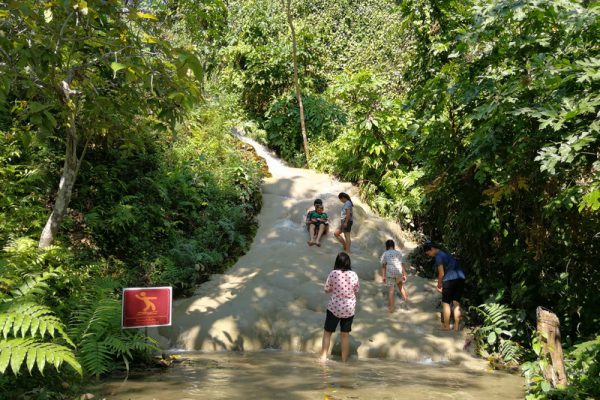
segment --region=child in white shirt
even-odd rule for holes
[[[393,240],[387,240],[385,244],[386,246],[386,250],[381,257],[381,276],[382,274],[384,284],[388,287],[388,312],[394,312],[394,297],[395,287],[397,285],[405,302],[408,302],[408,296],[404,284],[406,281],[406,271],[402,263],[403,254],[399,251],[395,250],[395,244]]]

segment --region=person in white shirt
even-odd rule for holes
[[[403,256],[401,252],[395,249],[395,244],[393,240],[388,240],[385,242],[386,250],[381,257],[381,276],[382,274],[384,284],[388,287],[388,312],[394,312],[394,301],[395,287],[397,286],[405,302],[408,302],[408,296],[404,284],[407,278],[406,271],[403,265],[402,260]]]
[[[337,229],[334,234],[337,240],[343,245],[343,249],[346,253],[350,254],[351,240],[351,230],[353,223],[353,204],[348,194],[342,192],[338,194],[338,198],[343,204],[341,212],[341,221],[340,225]]]

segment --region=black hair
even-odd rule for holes
[[[395,244],[393,240],[390,239],[385,242],[386,250],[392,249],[395,248]]]
[[[340,270],[344,271],[351,270],[351,262],[350,258],[348,254],[344,252],[341,252],[337,255],[334,266],[334,270]]]
[[[346,200],[351,202],[352,206],[353,204],[353,203],[350,197],[347,193],[343,192],[340,192],[338,196],[339,199],[346,199]]]
[[[316,198],[318,199],[315,199],[313,205],[315,205],[316,207],[317,204],[322,205],[323,203],[323,202],[320,198]]]
[[[437,247],[431,240],[427,240],[423,245],[422,247],[424,252],[426,252],[432,249],[433,248],[437,248]]]

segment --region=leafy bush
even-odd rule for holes
[[[507,306],[497,303],[481,304],[473,309],[483,318],[482,324],[476,327],[473,332],[476,344],[477,352],[482,356],[488,359],[493,366],[498,367],[516,367],[524,354],[524,350],[519,343],[519,326],[523,325],[524,315],[523,311],[517,314]]]
[[[369,70],[362,70],[355,73],[344,73],[336,77],[327,94],[337,104],[340,109],[347,110],[348,124],[339,128],[339,133],[329,146],[320,141],[312,147],[311,165],[318,169],[336,174],[344,179],[358,182],[362,195],[369,204],[381,214],[392,218],[407,225],[412,223],[414,215],[422,209],[421,204],[424,193],[420,180],[425,173],[417,167],[411,168],[405,165],[411,165],[414,136],[416,127],[411,114],[404,111],[398,98],[387,95],[383,92],[384,82],[380,76]]]
[[[49,286],[47,282],[58,275],[51,269],[45,272],[34,272],[53,249],[42,251],[31,250],[27,241],[17,241],[5,250],[12,256],[0,263],[0,333],[0,373],[4,374],[9,365],[13,374],[18,375],[25,364],[30,374],[35,366],[42,375],[46,365],[52,365],[58,370],[65,362],[81,375],[81,366],[75,357],[74,349],[75,345],[67,334],[64,324],[51,308],[42,303]],[[16,265],[21,265],[21,268],[11,268]],[[31,261],[34,266],[26,266]]]
[[[49,178],[49,172],[58,172],[51,167],[58,158],[51,150],[40,145],[28,129],[15,128],[10,131],[0,130],[0,247],[6,246],[9,241],[17,238],[39,232],[43,226],[44,221],[39,217],[47,212],[45,205],[47,201],[47,195],[53,180]]]
[[[270,147],[274,149],[280,157],[294,165],[301,166],[306,162],[302,147],[302,141],[299,128],[299,109],[295,94],[289,93],[272,102],[269,109],[265,114],[264,128],[267,134],[267,141]],[[321,96],[304,93],[303,101],[306,129],[309,140],[318,140],[324,144],[331,142],[337,135],[336,131],[345,121],[345,116],[341,111],[338,106]]]
[[[70,331],[72,337],[77,338],[78,346],[77,358],[81,361],[85,373],[97,377],[119,367],[121,361],[129,372],[129,362],[135,359],[139,360],[153,351],[157,351],[158,347],[154,339],[147,337],[140,331],[125,330],[121,328],[121,300],[104,296],[96,291],[94,296],[90,296],[85,304],[75,311]]]
[[[140,267],[126,269],[125,281],[139,284],[168,284],[174,287],[177,294],[187,292],[212,273],[219,272],[246,249],[255,226],[255,215],[261,207],[260,186],[262,175],[261,162],[229,133],[231,126],[217,105],[207,106],[203,111],[179,126],[175,138],[169,135],[154,134],[146,138],[139,152],[132,154],[111,148],[97,148],[87,154],[88,163],[82,167],[81,181],[72,204],[85,215],[76,228],[97,248],[101,255],[117,259],[126,264]]]
[[[0,202],[0,241],[5,245],[0,254],[0,291],[5,298],[0,318],[4,335],[0,358],[2,369],[19,370],[22,364],[33,370],[30,378],[4,375],[0,380],[0,387],[10,392],[18,384],[22,393],[38,393],[43,384],[56,385],[75,380],[75,374],[99,376],[113,369],[144,360],[154,347],[153,343],[142,335],[120,329],[120,307],[116,289],[128,285],[172,285],[178,294],[193,290],[194,285],[226,267],[246,250],[256,227],[255,215],[261,208],[260,184],[264,169],[263,162],[249,149],[230,136],[229,114],[223,112],[220,105],[207,105],[201,113],[181,124],[176,135],[160,132],[140,134],[134,147],[106,142],[89,149],[63,228],[64,235],[43,251],[37,250],[37,241],[20,234],[37,236],[47,216],[46,200],[52,186],[48,180],[59,172],[43,161],[59,159],[53,148],[24,145],[19,135],[3,135],[0,139],[5,146],[0,146],[0,182],[3,186]],[[43,277],[44,290],[31,300],[12,300],[12,292],[22,285],[24,277]],[[38,368],[69,363],[80,372],[62,367],[55,373],[46,372],[43,379]],[[90,291],[106,284],[111,288],[92,301]]]
[[[433,75],[416,80],[406,105],[412,109],[419,128],[419,139],[415,157],[425,174],[421,181],[426,193],[419,222],[428,236],[448,244],[471,268],[469,279],[481,292],[473,294],[482,299],[507,287],[503,301],[527,310],[529,318],[533,319],[533,310],[540,305],[552,307],[558,314],[567,340],[597,332],[599,298],[586,290],[593,280],[595,261],[600,251],[595,234],[600,230],[600,216],[585,205],[584,195],[591,193],[597,178],[595,141],[597,104],[589,97],[597,88],[597,80],[592,77],[589,67],[593,54],[591,43],[597,42],[598,9],[579,2],[516,3],[498,0],[474,4],[459,14],[452,4],[441,5],[445,11],[436,15],[439,28],[433,35],[434,43],[421,43],[435,52],[415,54],[415,61],[430,63]]]
[[[222,50],[222,57],[226,65],[222,72],[224,84],[234,93],[238,93],[241,106],[254,118],[261,120],[275,99],[290,91],[292,84],[292,47],[284,12],[281,3],[264,0],[255,0],[247,2],[232,2],[229,6],[230,22],[235,24],[231,32],[236,34],[229,37],[229,45]],[[301,86],[316,93],[323,92],[322,75],[310,65],[317,64],[321,52],[310,25],[297,24],[295,29],[298,45],[298,62],[300,66]]]
[[[566,387],[554,388],[551,383],[545,380],[542,374],[542,369],[546,367],[549,361],[543,358],[525,362],[521,368],[527,380],[528,392],[526,398],[530,400],[553,399],[588,399],[597,398],[600,394],[600,336],[592,340],[582,342],[564,351],[565,357],[565,367],[569,381]],[[540,358],[541,345],[537,336],[533,340],[532,347],[536,355]]]

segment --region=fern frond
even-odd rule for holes
[[[510,325],[511,321],[512,310],[508,307],[504,305],[495,303],[488,304],[483,304],[475,308],[484,318],[484,325],[497,327],[500,328],[504,328]]]
[[[15,285],[15,280],[8,277],[4,276],[0,278],[0,290],[3,297],[4,297],[9,290]],[[4,272],[0,268],[0,273],[4,274]]]
[[[135,356],[134,352],[148,352],[158,350],[157,342],[153,339],[148,338],[138,332],[134,332],[121,329],[121,304],[119,300],[111,298],[102,298],[86,305],[75,313],[72,320],[72,328],[69,333],[78,340],[78,357],[86,372],[97,377],[111,370],[115,365],[115,360],[120,359],[128,369],[129,363]]]
[[[523,353],[522,347],[511,339],[516,333],[515,325],[516,323],[512,309],[502,304],[492,303],[488,303],[473,308],[483,317],[483,325],[475,329],[474,333],[476,340],[478,352],[481,354],[491,354],[499,356],[505,363],[518,362]]]
[[[513,361],[518,363],[523,352],[522,347],[517,343],[513,341],[509,340],[501,340],[499,347],[499,352],[505,362],[509,362]]]
[[[42,339],[47,332],[53,338],[57,331],[65,341],[74,347],[73,343],[69,338],[64,329],[64,325],[58,317],[57,318],[49,307],[30,302],[11,302],[11,303],[0,305],[0,330],[5,340],[12,331],[12,336],[19,336],[24,337],[28,334],[29,337],[34,337],[38,334]]]
[[[159,350],[158,344],[155,339],[146,336],[140,333],[134,333],[130,331],[121,331],[122,335],[118,336],[110,336],[105,339],[105,341],[109,347],[113,350],[113,352],[119,356],[126,356],[130,359],[134,358],[131,353],[132,351],[143,352],[150,352]]]
[[[16,289],[11,292],[12,296],[16,298],[35,295],[40,295],[45,293],[44,289],[45,289],[49,286],[44,282],[49,279],[57,276],[57,274],[53,272],[43,272],[43,273],[32,275],[27,276],[23,284]]]
[[[157,340],[151,337],[145,335],[141,333],[136,333],[129,339],[130,343],[129,345],[132,350],[140,352],[146,352],[159,351],[160,349],[159,345]]]
[[[108,346],[103,340],[98,340],[97,335],[89,334],[81,341],[79,349],[78,356],[85,371],[97,378],[101,375],[109,371],[113,360],[111,349]]]
[[[108,298],[103,298],[95,303],[89,304],[75,313],[73,319],[73,327],[71,334],[79,339],[79,349],[78,356],[86,372],[97,377],[112,369],[114,357],[122,357],[121,348],[119,341],[119,337],[124,334],[120,327],[121,307],[119,300]]]
[[[75,337],[83,337],[89,333],[93,333],[102,336],[107,332],[117,326],[120,331],[121,305],[118,300],[109,298],[104,298],[83,308],[74,313],[72,320],[73,330],[69,333]]]
[[[128,343],[123,340],[124,338],[117,336],[108,336],[105,340],[106,345],[111,349],[114,354],[119,355],[125,355],[132,359],[130,351],[130,347]]]
[[[17,376],[24,362],[30,373],[36,365],[38,369],[42,374],[46,364],[51,364],[58,370],[63,363],[67,363],[81,375],[83,371],[72,350],[64,346],[53,343],[41,342],[35,339],[27,338],[13,338],[0,341],[0,373],[4,373],[10,364],[13,373]]]
[[[45,263],[46,258],[61,250],[56,246],[50,246],[47,248],[42,250],[38,249],[37,242],[30,238],[21,237],[10,241],[3,249],[7,262],[15,271],[22,272],[31,271],[32,265],[37,271],[42,270]]]
[[[35,240],[27,237],[21,237],[16,239],[10,240],[3,249],[4,252],[13,257],[17,255],[28,254],[34,253],[37,248],[37,244]]]

